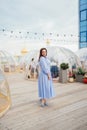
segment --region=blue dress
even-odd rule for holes
[[[39,63],[40,67],[40,70],[38,78],[38,83],[39,97],[43,99],[46,98],[51,98],[55,96],[54,91],[53,83],[52,80],[52,76],[50,80],[48,78],[47,74],[49,73],[51,76],[50,67],[50,61],[46,58],[48,57],[45,57],[41,56],[40,59]]]

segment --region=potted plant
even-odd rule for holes
[[[69,71],[69,77],[68,81],[71,83],[74,82],[74,75],[72,71]]]
[[[87,84],[87,72],[86,72],[83,78],[83,82]]]
[[[61,63],[60,66],[59,77],[59,81],[63,83],[66,83],[68,79],[67,74],[67,70],[69,67],[68,63]]]
[[[69,68],[69,67],[68,63],[61,63],[60,66],[61,69],[65,70]]]
[[[81,67],[78,67],[76,73],[75,74],[77,83],[78,82],[83,82],[83,78],[85,74],[85,70]]]

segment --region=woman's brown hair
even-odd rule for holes
[[[41,48],[40,51],[39,55],[39,59],[40,61],[40,57],[43,56],[42,53],[43,50],[46,50],[46,56],[47,54],[47,49],[45,48]]]

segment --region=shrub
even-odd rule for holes
[[[76,73],[78,75],[83,75],[84,77],[85,73],[85,72],[83,68],[79,67],[78,66]]]
[[[60,66],[61,69],[65,70],[69,68],[69,67],[68,63],[61,63]]]

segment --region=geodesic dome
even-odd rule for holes
[[[75,66],[79,67],[77,66],[81,66],[81,65],[80,61],[78,57],[75,53],[68,49],[61,47],[54,46],[56,47],[52,46],[49,46],[51,47],[47,47],[47,57],[51,60],[49,61],[56,63],[59,67],[61,63],[66,62],[64,63],[69,63],[69,66],[70,68],[75,65]],[[30,52],[20,61],[21,64],[25,64],[26,65],[30,63],[32,58],[34,58],[35,62],[37,63],[38,62],[39,54],[39,50],[34,50]]]
[[[7,80],[2,70],[0,68],[0,117],[10,108],[11,104],[11,100],[9,86]]]
[[[83,66],[87,69],[87,48],[81,48],[83,49],[79,49],[76,53],[76,54],[79,58]]]
[[[13,56],[10,56],[12,55],[7,52],[3,50],[0,50],[0,65],[3,70],[6,70],[8,68],[11,70],[13,66],[15,69],[16,64],[17,64]]]

